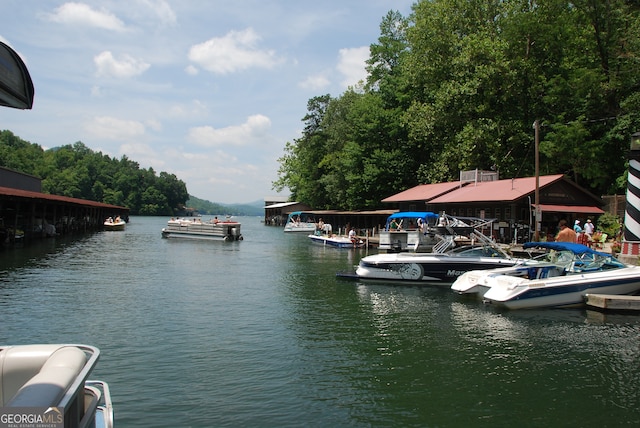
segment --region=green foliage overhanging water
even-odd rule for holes
[[[573,181],[596,194],[620,194],[625,188],[626,156],[631,134],[640,129],[640,74],[636,71],[640,50],[640,5],[630,1],[589,1],[471,0],[465,1],[431,0],[415,2],[410,17],[391,11],[381,20],[379,40],[370,46],[366,81],[336,97],[320,95],[308,100],[302,136],[286,144],[275,187],[291,189],[293,198],[317,208],[363,209],[376,207],[383,198],[419,184],[456,180],[461,169],[496,169],[504,179],[534,175],[534,120],[541,123],[540,174],[566,173]]]

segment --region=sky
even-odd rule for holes
[[[17,51],[29,69],[36,91],[32,110],[0,109],[0,128],[47,149],[80,141],[89,148],[118,159],[124,156],[146,169],[173,174],[186,183],[189,194],[213,202],[226,204],[256,202],[275,195],[288,196],[287,190],[279,194],[272,188],[286,143],[300,137],[309,98],[326,94],[337,97],[366,77],[365,65],[370,45],[379,41],[381,20],[391,9],[409,17],[414,0],[103,0],[71,1],[41,0],[0,0],[0,39]]]

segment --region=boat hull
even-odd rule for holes
[[[329,246],[337,248],[347,249],[352,248],[361,248],[364,244],[361,240],[353,241],[347,237],[330,237],[323,235],[308,235],[312,242],[325,246]]]
[[[126,222],[122,221],[118,222],[105,222],[103,226],[105,231],[124,231],[126,226]]]
[[[532,260],[528,260],[521,264],[517,264],[514,266],[489,271],[485,270],[476,270],[467,272],[463,274],[451,285],[451,290],[459,294],[477,295],[481,299],[490,288],[492,282],[497,275],[506,275],[523,278],[528,276],[530,269],[537,269],[542,277],[558,276],[564,274],[557,266],[547,263],[539,263],[531,264]]]
[[[512,266],[516,264],[517,260],[486,257],[459,257],[442,254],[398,253],[396,254],[380,254],[362,259],[355,272],[358,279],[364,281],[385,281],[423,283],[432,283],[451,284],[461,275],[469,270],[488,269]]]
[[[315,232],[316,228],[316,223],[296,223],[288,222],[284,228],[284,232],[294,232],[311,233]]]
[[[491,286],[484,295],[483,299],[486,303],[500,306],[510,309],[523,309],[549,307],[560,307],[583,306],[585,302],[585,295],[589,293],[616,295],[628,295],[637,293],[640,289],[640,267],[630,266],[630,267],[617,270],[591,273],[575,274],[543,280],[531,280],[509,277],[497,277],[491,282]]]

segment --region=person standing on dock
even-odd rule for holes
[[[576,243],[577,239],[577,235],[575,231],[568,227],[566,220],[562,219],[559,223],[559,231],[555,239],[556,241],[561,242],[567,242]]]

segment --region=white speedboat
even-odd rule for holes
[[[491,269],[515,265],[520,259],[513,258],[509,255],[497,244],[471,225],[474,219],[445,216],[446,224],[439,225],[436,236],[438,240],[431,253],[408,252],[388,253],[381,253],[364,257],[360,261],[354,272],[338,272],[337,276],[346,279],[354,279],[362,281],[405,282],[429,284],[451,284],[461,275],[467,271],[479,269]],[[471,245],[456,246],[457,240],[463,236]]]
[[[472,282],[481,283],[486,290],[483,296],[483,301],[511,309],[580,306],[584,305],[585,294],[592,293],[618,295],[634,294],[640,291],[640,266],[628,265],[621,262],[609,254],[596,251],[584,245],[560,242],[532,242],[524,244],[524,248],[538,247],[552,250],[548,255],[546,261],[516,266],[511,269],[501,269],[490,271],[469,273],[467,277],[463,276],[458,280],[461,284]]]
[[[162,229],[162,237],[167,238],[182,238],[227,241],[239,241],[244,239],[241,233],[241,224],[228,218],[224,221],[218,221],[215,219],[204,223],[200,218],[191,220],[183,219],[173,219],[169,220],[166,227]]]
[[[110,217],[106,219],[103,225],[105,231],[123,231],[125,230],[126,222],[119,217],[114,218]]]
[[[113,427],[113,409],[108,385],[104,382],[87,380],[97,362],[100,354],[97,348],[85,345],[67,344],[44,344],[36,345],[0,346],[0,425],[5,426],[90,427]]]
[[[472,270],[464,273],[455,280],[451,286],[451,289],[458,294],[467,295],[476,295],[479,299],[483,297],[490,287],[490,282],[491,274],[501,274],[525,277],[530,273],[529,269],[537,269],[540,275],[546,277],[559,275],[565,268],[551,262],[548,253],[528,259],[523,259],[513,266],[496,268],[492,270]]]
[[[316,234],[308,235],[312,242],[326,246],[330,246],[338,248],[360,248],[364,246],[364,241],[358,238],[351,239],[351,238],[345,236],[331,235],[326,235],[318,233]]]
[[[298,232],[313,233],[316,231],[317,227],[313,214],[301,211],[294,211],[296,212],[291,212],[288,216],[286,224],[284,228],[284,232]],[[324,229],[330,232],[331,230],[331,226],[327,224]]]
[[[346,272],[339,272],[338,277],[369,281],[427,283],[438,284],[450,284],[460,275],[470,270],[477,269],[489,269],[507,266],[513,266],[518,260],[503,254],[494,247],[477,245],[461,247],[442,253],[385,253],[373,255],[362,258],[354,273]]]

